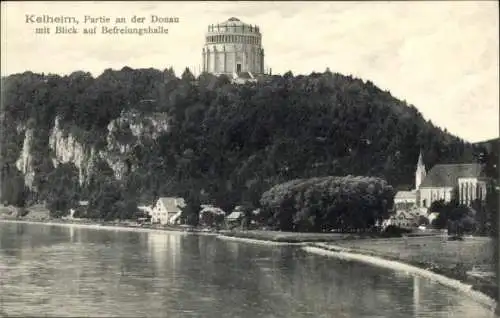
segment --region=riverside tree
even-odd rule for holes
[[[334,229],[345,230],[365,230],[374,226],[377,220],[380,221],[387,216],[392,204],[394,193],[393,188],[383,178],[350,176],[342,177],[329,176],[325,177],[293,180],[273,187],[262,195],[261,202],[264,212],[270,214],[270,223],[281,230],[312,231],[328,231]]]

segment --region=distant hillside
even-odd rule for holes
[[[275,184],[298,178],[347,174],[385,177],[395,187],[411,187],[419,151],[423,150],[425,163],[428,168],[437,163],[468,162],[474,160],[474,146],[440,129],[424,119],[416,108],[396,99],[370,82],[329,72],[294,77],[290,72],[282,76],[274,76],[269,81],[239,86],[231,85],[227,78],[203,74],[196,80],[187,69],[178,79],[171,70],[133,69],[126,67],[119,71],[107,70],[96,79],[86,72],[76,72],[68,76],[47,75],[28,72],[3,78],[1,161],[2,169],[2,200],[11,202],[46,201],[53,205],[54,210],[62,210],[77,199],[89,199],[91,207],[107,210],[111,219],[138,201],[148,202],[160,195],[179,194],[194,202],[210,200],[226,208],[242,202],[256,205],[261,194]]]
[[[489,152],[494,151],[498,152],[499,147],[500,143],[500,138],[495,138],[488,140],[474,143],[475,146],[482,146],[486,148]]]
[[[500,138],[495,138],[486,141],[478,142],[473,145],[479,155],[481,161],[487,164],[486,165],[489,176],[494,178],[498,181],[500,178],[498,166],[499,162],[499,152]]]

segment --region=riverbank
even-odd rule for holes
[[[100,224],[96,222],[73,221],[63,220],[30,220],[16,219],[0,218],[0,222],[7,223],[35,224],[55,226],[60,226],[81,228],[105,230],[122,231],[148,232],[167,233],[179,233],[201,235],[219,235],[215,232],[205,231],[197,229],[178,227],[166,227],[160,228],[133,226],[128,226],[124,224],[120,224],[104,223]]]

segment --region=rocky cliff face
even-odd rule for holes
[[[55,167],[62,163],[73,163],[79,171],[79,179],[81,185],[88,179],[90,169],[95,158],[95,150],[92,148],[80,143],[70,134],[63,131],[60,126],[58,117],[55,120],[54,126],[49,137],[49,146],[53,155],[52,161]]]
[[[62,130],[59,118],[56,119],[48,137],[52,162],[55,167],[63,163],[73,163],[79,171],[79,179],[81,184],[87,183],[92,172],[92,168],[98,159],[103,159],[113,170],[117,179],[121,179],[128,168],[125,160],[135,145],[140,144],[146,139],[156,139],[161,134],[169,131],[169,119],[166,113],[154,113],[145,115],[135,112],[126,112],[108,124],[108,133],[106,137],[106,148],[98,151],[92,146],[80,143],[71,133]],[[25,175],[25,184],[32,189],[35,172],[33,166],[33,158],[31,153],[34,130],[20,127],[19,132],[26,131],[22,150],[16,164],[17,168]]]
[[[33,158],[31,154],[31,150],[33,142],[33,137],[34,133],[33,129],[25,129],[25,136],[22,149],[19,158],[16,163],[17,169],[23,173],[25,177],[25,183],[27,187],[32,188],[34,177],[35,175],[33,165]],[[22,129],[18,128],[19,133],[22,133]]]
[[[108,134],[106,138],[107,144],[107,149],[99,152],[100,157],[105,160],[115,173],[116,179],[121,179],[128,168],[126,163],[126,159],[135,145],[140,144],[146,139],[154,139],[158,138],[160,134],[169,131],[169,119],[166,113],[154,113],[144,116],[137,112],[126,112],[116,119],[110,122],[108,126]],[[135,167],[129,167],[132,169]]]

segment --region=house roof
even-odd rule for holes
[[[227,219],[231,220],[235,220],[243,216],[243,212],[237,211],[235,211],[233,212],[226,217]]]
[[[395,196],[394,199],[397,200],[397,199],[402,200],[416,200],[416,191],[398,191]]]
[[[458,183],[458,178],[465,178],[469,177],[471,178],[484,176],[483,173],[483,169],[481,165],[476,163],[471,163],[469,164],[440,164],[436,165],[430,170],[420,186],[421,187],[455,187]]]
[[[209,205],[202,205],[202,210],[201,208],[200,214],[205,213],[212,213],[220,215],[225,215],[225,212],[221,209],[220,208]]]
[[[181,208],[185,206],[185,202],[183,198],[175,197],[160,197],[158,200],[160,201],[167,211],[168,212],[180,212]]]

